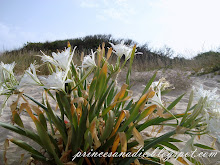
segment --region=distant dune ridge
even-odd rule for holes
[[[135,56],[133,68],[137,71],[147,71],[156,69],[167,68],[178,68],[182,70],[184,69],[193,71],[196,74],[201,74],[206,73],[215,72],[220,70],[220,51],[215,52],[211,51],[198,54],[196,57],[189,59],[184,58],[181,54],[174,57],[175,52],[170,48],[165,46],[158,50],[152,50],[147,43],[142,45],[130,39],[124,39],[125,45],[132,45],[137,44],[137,52],[141,52],[144,54],[139,54]],[[80,59],[81,61],[82,51],[84,55],[89,54],[92,48],[94,51],[98,48],[97,45],[101,46],[104,41],[105,45],[106,52],[110,46],[109,42],[114,43],[118,43],[123,39],[115,39],[110,35],[90,35],[85,37],[72,39],[60,40],[55,41],[51,42],[40,43],[26,43],[22,48],[15,50],[9,51],[5,51],[0,57],[0,61],[3,61],[5,63],[10,63],[16,60],[15,73],[22,74],[24,70],[28,68],[30,64],[35,61],[39,64],[42,64],[41,58],[35,55],[43,54],[39,50],[50,56],[52,52],[62,51],[67,45],[68,40],[72,46],[77,46],[76,52],[73,58],[76,64],[81,64]],[[41,72],[37,73],[43,75],[48,74],[47,67],[44,65],[37,69]],[[115,63],[117,58],[113,55],[109,61]],[[123,60],[120,61],[123,62]]]

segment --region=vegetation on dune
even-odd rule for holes
[[[211,51],[202,53],[198,55],[192,59],[188,59],[179,56],[172,58],[174,53],[173,50],[165,46],[161,49],[156,51],[151,49],[147,44],[140,45],[136,42],[130,39],[123,40],[127,46],[137,44],[137,51],[144,53],[138,55],[134,57],[134,65],[133,69],[137,71],[145,71],[158,69],[165,68],[175,68],[191,70],[196,75],[200,75],[215,72],[215,74],[219,74],[220,66],[220,52],[215,52]],[[41,60],[37,55],[41,54],[40,50],[44,52],[49,55],[53,52],[61,51],[65,47],[68,40],[72,46],[77,46],[77,51],[73,57],[77,64],[80,64],[82,53],[85,55],[89,54],[91,49],[96,50],[104,41],[106,45],[105,49],[105,53],[111,45],[110,46],[109,42],[115,44],[119,43],[122,39],[115,39],[110,35],[91,35],[86,37],[64,40],[59,40],[51,42],[40,43],[27,43],[21,48],[16,50],[4,52],[2,56],[0,56],[0,61],[3,61],[5,63],[10,63],[16,60],[15,73],[19,74],[23,73],[24,69],[28,67],[32,63],[35,61],[40,65],[43,64]],[[40,74],[46,75],[49,73],[46,66],[44,65],[38,68]],[[109,60],[110,63],[116,63],[117,58],[114,54]],[[123,55],[121,62],[125,60]]]
[[[197,75],[201,75],[205,74],[210,73],[220,74],[220,52],[216,52],[210,51],[208,52],[206,52],[199,54],[195,57],[194,57],[193,61],[195,61],[195,65],[194,69],[197,74]]]

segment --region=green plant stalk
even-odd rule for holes
[[[65,130],[64,132],[65,128],[63,126],[62,122],[61,124],[60,122],[57,117],[58,116],[55,116],[51,107],[47,99],[46,102],[48,109],[48,113],[54,123],[54,124],[59,131],[63,139],[65,146],[67,143],[67,136]]]
[[[1,122],[0,121],[0,126],[2,126],[2,127],[17,133],[21,135],[25,136],[31,139],[37,143],[41,146],[44,147],[41,141],[39,136],[33,132],[31,132],[31,131],[24,128],[23,128],[16,126]]]

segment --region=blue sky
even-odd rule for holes
[[[12,49],[20,47],[27,42],[41,42],[80,37],[95,34],[112,34],[114,38],[129,38],[134,40],[141,44],[148,43],[151,48],[158,49],[166,45],[172,48],[175,52],[189,57],[194,55],[198,52],[204,51],[212,49],[215,50],[220,47],[220,22],[219,20],[220,12],[219,8],[220,4],[220,0],[130,0],[43,0],[0,0],[0,51]]]

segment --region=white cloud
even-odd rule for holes
[[[162,42],[167,44],[174,48],[176,51],[184,53],[187,52],[191,52],[206,51],[218,46],[220,43],[219,39],[220,37],[219,28],[220,30],[220,24],[219,20],[220,10],[218,9],[220,5],[220,0],[186,0],[182,1],[172,0],[156,0],[158,1],[150,2],[151,6],[155,11],[159,11],[159,15],[155,18],[161,25],[163,33]]]
[[[28,38],[31,38],[35,36],[33,34],[29,32],[25,32],[21,30],[21,29],[17,27],[13,27],[2,23],[0,21],[0,36],[1,40],[0,41],[0,45],[3,47],[0,47],[0,50],[7,50],[16,48],[21,46],[26,42]]]
[[[95,8],[99,7],[99,3],[98,5],[97,1],[93,0],[82,0],[80,4],[81,7],[84,8]]]
[[[41,32],[41,33],[36,31],[36,32],[25,31],[19,27],[11,26],[0,22],[0,52],[2,51],[16,49],[22,47],[25,43],[30,42],[41,42],[58,40],[67,39],[74,37],[79,37],[87,35],[83,32],[75,32],[74,34],[70,32],[64,32],[60,31],[60,32],[49,31]]]
[[[81,0],[80,6],[83,8],[96,8],[96,18],[98,18],[100,20],[104,21],[108,19],[110,19],[114,21],[122,21],[122,22],[127,24],[131,22],[130,20],[129,22],[129,17],[135,15],[135,11],[134,9],[128,0],[112,0],[114,1],[108,0],[83,0],[82,2]]]

